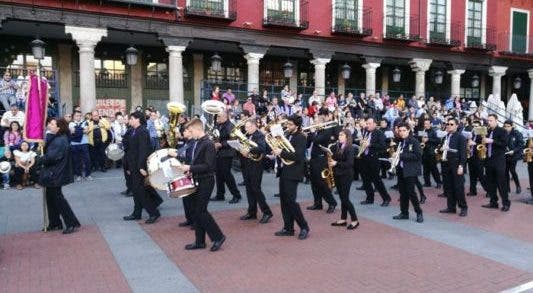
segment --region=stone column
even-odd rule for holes
[[[376,70],[379,66],[380,68],[380,63],[367,63],[362,65],[366,72],[366,96],[375,95],[376,89]]]
[[[506,73],[507,67],[499,66],[491,66],[489,69],[489,74],[493,79],[493,83],[492,92],[493,96],[499,99],[501,99],[501,79]]]
[[[89,112],[95,109],[96,105],[96,88],[95,79],[94,56],[94,49],[97,44],[102,38],[107,36],[107,29],[70,26],[65,26],[65,34],[71,34],[72,38],[76,43],[79,48],[79,63],[80,97],[80,105],[83,113]]]
[[[247,77],[247,88],[248,94],[252,93],[253,89],[256,89],[258,94],[259,94],[259,63],[262,58],[263,58],[264,54],[258,53],[247,53],[244,57],[247,61],[248,68]]]
[[[461,75],[465,73],[465,70],[455,69],[457,70],[450,70],[446,72],[451,75],[451,96],[453,97],[460,96],[460,89]]]
[[[182,52],[186,50],[186,46],[171,46],[167,46],[166,50],[169,54],[169,67],[168,65],[169,73],[169,100],[177,102],[184,103],[183,73],[183,65]]]
[[[337,93],[338,95],[342,94],[346,94],[345,91],[346,80],[344,79],[342,75],[342,70],[340,66],[338,69],[338,86]]]
[[[314,66],[315,72],[314,76],[315,82],[315,91],[316,89],[318,95],[324,98],[325,94],[325,72],[326,64],[330,62],[331,59],[327,58],[317,58],[312,60],[311,61],[311,62]]]
[[[62,114],[68,114],[72,113],[73,109],[72,84],[72,44],[58,44],[58,54],[59,58],[58,63],[58,71],[60,83],[59,83],[61,98],[61,103],[65,105],[65,110]]]
[[[382,98],[383,96],[388,94],[389,84],[389,70],[391,70],[387,67],[383,67],[381,71],[382,72],[382,76],[381,93]]]
[[[297,92],[298,82],[298,73],[299,75],[298,68],[298,61],[296,60],[291,60],[290,62],[292,63],[293,67],[293,73],[289,80],[289,88],[293,91]]]
[[[131,101],[130,99],[131,104],[130,106],[133,112],[136,106],[142,106],[143,104],[143,64],[142,54],[139,51],[137,62],[134,66],[130,66],[131,86]]]
[[[415,94],[417,98],[420,96],[425,96],[425,72],[430,69],[429,68],[433,60],[429,59],[423,59],[415,58],[410,61],[409,64],[410,65],[412,70],[416,73],[416,79]]]
[[[194,106],[195,104],[198,108],[200,108],[202,91],[202,82],[204,78],[204,67],[203,54],[193,54],[193,66],[194,66],[193,70],[194,74],[193,78],[194,90],[193,88],[194,96]]]
[[[533,69],[529,69],[528,72],[530,80],[530,90],[529,99],[528,116],[528,121],[531,120],[533,120]]]

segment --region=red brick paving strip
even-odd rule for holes
[[[82,227],[79,232],[69,235],[63,235],[59,232],[42,233],[38,232],[15,234],[0,236],[0,292],[22,292],[26,293],[33,292],[127,292],[131,291],[105,241],[96,227]]]
[[[273,223],[262,225],[252,222],[242,222],[237,219],[245,211],[228,211],[215,213],[215,217],[220,224],[228,239],[221,251],[214,253],[204,250],[190,252],[183,249],[184,245],[193,241],[193,231],[177,227],[177,222],[183,219],[174,217],[162,219],[157,225],[143,227],[192,282],[203,292],[496,292],[533,280],[533,275],[466,252],[383,225],[363,218],[361,226],[355,231],[348,231],[344,228],[331,227],[330,223],[340,215],[338,211],[334,216],[319,212],[306,212],[306,217],[310,223],[311,235],[308,240],[300,241],[293,237],[279,238],[272,235],[281,225],[279,206],[275,206]]]

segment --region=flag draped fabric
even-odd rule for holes
[[[46,80],[40,77],[34,73],[30,73],[30,83],[26,105],[24,129],[24,140],[32,142],[42,142],[44,138],[47,109],[48,85]]]

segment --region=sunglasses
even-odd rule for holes
[[[454,126],[457,124],[452,123],[448,123],[446,125],[450,126]]]

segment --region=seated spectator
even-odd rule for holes
[[[251,115],[255,115],[256,111],[256,109],[251,97],[250,95],[247,99],[247,101],[243,104],[242,108],[243,110],[247,110]]]
[[[4,146],[10,150],[10,151],[14,151],[15,149],[19,147],[19,146],[22,141],[22,136],[20,124],[16,121],[14,121],[10,123],[9,128],[4,133]]]
[[[10,188],[10,178],[12,173],[13,175],[14,171],[14,163],[11,151],[7,148],[3,151],[3,153],[0,157],[0,162],[9,162],[11,165],[11,169],[9,172],[0,168],[0,184],[2,184],[4,190],[6,190]]]
[[[12,103],[14,104],[11,104],[10,111],[7,111],[3,114],[0,125],[3,127],[9,127],[10,123],[14,121],[18,122],[19,126],[23,126],[25,118],[24,112],[20,111],[16,103]]]
[[[37,154],[33,151],[31,151],[28,142],[23,141],[20,146],[20,150],[16,150],[13,152],[15,160],[15,172],[14,181],[18,190],[21,190],[25,186],[29,186],[30,182],[34,182],[34,188],[40,188],[40,186],[36,183],[38,178],[36,178],[35,165],[35,158]]]

